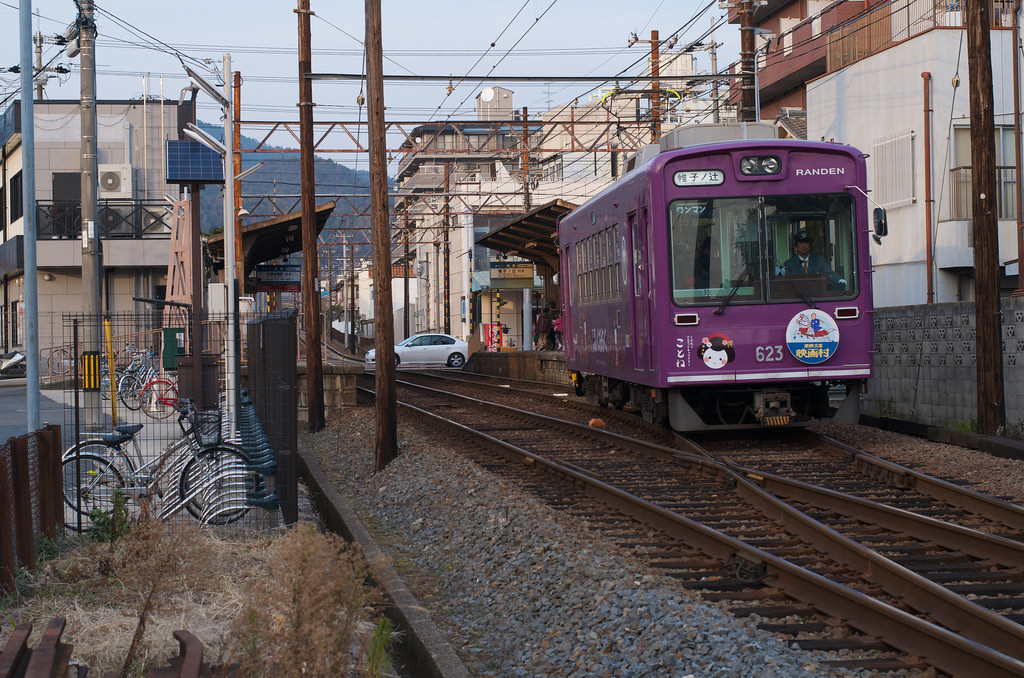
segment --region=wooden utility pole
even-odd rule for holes
[[[442,325],[445,334],[451,334],[450,317],[451,319],[450,296],[450,219],[451,209],[450,205],[451,185],[450,181],[451,175],[451,162],[444,162],[445,171],[444,186],[445,196],[444,200],[445,210],[442,224],[443,246],[443,307],[444,317]]]
[[[967,0],[967,32],[971,129],[972,198],[974,247],[978,433],[986,435],[1000,435],[1005,424],[1005,416],[1000,319],[998,245],[994,133],[993,91],[991,63],[989,0]]]
[[[367,68],[367,92],[369,135],[369,154],[373,251],[373,268],[376,365],[376,469],[383,470],[397,455],[396,389],[395,385],[393,309],[389,222],[386,165],[386,135],[384,114],[381,9],[380,0],[365,0],[365,37]]]
[[[740,69],[743,77],[740,82],[741,93],[740,114],[740,121],[754,121],[756,106],[755,95],[755,61],[753,11],[752,0],[742,0],[738,10],[740,21],[741,40],[740,49]]]
[[[322,430],[325,426],[320,319],[320,299],[315,204],[315,176],[314,163],[312,82],[308,76],[311,71],[311,28],[309,0],[298,0],[298,26],[299,76],[300,174],[302,202],[301,225],[303,261],[302,288],[307,376],[307,395],[308,431],[315,432]]]

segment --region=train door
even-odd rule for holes
[[[634,370],[651,370],[653,357],[650,350],[651,325],[650,318],[651,308],[649,270],[650,270],[647,234],[647,208],[642,208],[639,220],[635,211],[627,215],[627,220],[631,245],[631,262],[633,273],[633,342]]]

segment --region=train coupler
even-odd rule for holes
[[[786,426],[793,420],[795,413],[791,405],[791,397],[789,393],[773,393],[763,392],[754,394],[754,411],[756,420],[765,426]]]

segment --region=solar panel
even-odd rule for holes
[[[166,182],[174,184],[206,184],[211,183],[224,184],[223,163],[220,154],[198,142],[193,140],[167,140],[167,173]]]

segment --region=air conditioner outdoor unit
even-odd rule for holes
[[[132,169],[130,165],[100,164],[98,168],[99,196],[101,200],[120,199],[129,199],[133,198],[132,185]]]

